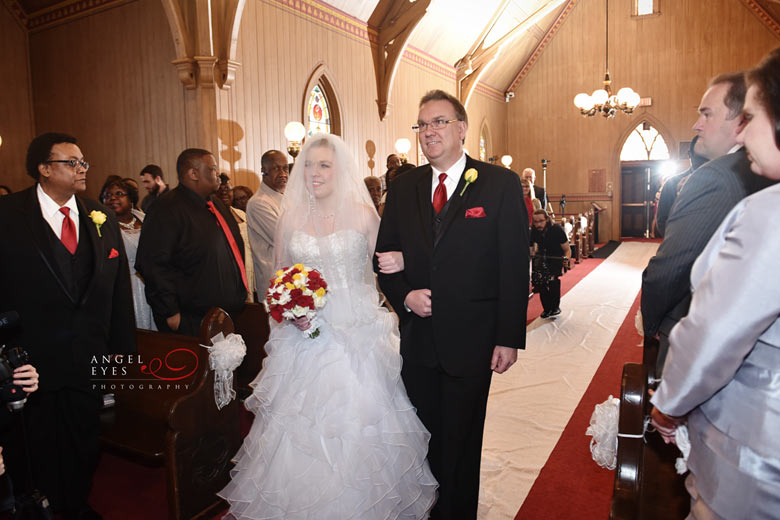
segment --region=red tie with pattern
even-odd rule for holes
[[[433,197],[433,206],[436,213],[438,214],[446,203],[447,201],[447,191],[444,182],[447,177],[447,173],[441,173],[439,176],[439,182],[434,192]]]
[[[64,218],[61,230],[61,241],[71,254],[75,254],[77,248],[78,242],[75,226],[69,215],[70,209],[66,207],[62,207],[58,210],[64,214]]]
[[[236,242],[232,233],[223,217],[216,209],[212,201],[208,201],[207,204],[208,208],[215,216],[223,232],[227,239],[232,251],[237,264],[240,270],[244,285],[249,291],[246,276],[245,266]]]

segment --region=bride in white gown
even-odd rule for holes
[[[337,137],[319,134],[309,138],[293,170],[285,195],[275,243],[277,268],[302,263],[320,271],[328,285],[327,302],[318,315],[320,335],[314,339],[304,337],[305,322],[273,324],[266,350],[268,355],[245,404],[255,415],[254,424],[237,456],[231,482],[219,494],[231,504],[227,518],[254,519],[426,519],[435,501],[437,484],[426,461],[429,436],[409,400],[400,377],[399,335],[395,316],[380,306],[371,264],[379,220],[361,176],[343,142]]]

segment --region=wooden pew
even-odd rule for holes
[[[676,474],[675,463],[680,451],[673,445],[664,443],[660,435],[654,432],[646,433],[644,438],[618,437],[617,462],[610,515],[611,520],[648,520],[652,519],[681,520],[688,515],[690,504],[690,498],[684,486],[684,476]],[[622,372],[619,429],[620,434],[641,435],[644,427],[644,420],[651,408],[647,391],[648,374],[644,364],[626,363]]]
[[[214,308],[204,317],[199,338],[141,330],[137,330],[138,362],[123,362],[125,372],[113,377],[105,390],[115,393],[116,405],[101,413],[101,442],[104,449],[144,465],[165,467],[169,518],[177,520],[212,515],[225,504],[214,494],[228,484],[231,461],[241,444],[239,421],[239,401],[235,400],[221,410],[217,409],[214,397],[214,374],[209,368],[208,352],[201,344],[210,344],[210,338],[219,332],[230,333],[234,328],[231,318],[221,309]]]
[[[262,304],[249,303],[239,315],[235,317],[234,321],[236,332],[242,336],[248,350],[242,363],[236,370],[234,375],[235,387],[239,396],[243,399],[250,395],[252,391],[250,384],[258,375],[262,366],[262,362],[266,355],[265,346],[270,333],[269,318]]]

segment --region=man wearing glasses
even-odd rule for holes
[[[254,264],[254,268],[258,301],[263,301],[274,267],[274,237],[276,225],[280,214],[280,206],[289,176],[289,165],[285,154],[277,150],[271,150],[264,153],[261,159],[261,168],[263,179],[257,193],[252,196],[247,205],[247,215],[248,231]]]
[[[17,311],[21,322],[8,343],[25,348],[40,374],[40,390],[29,397],[19,421],[23,419],[30,449],[33,486],[41,491],[64,518],[100,518],[86,503],[98,452],[98,413],[102,405],[102,397],[91,380],[93,359],[109,355],[135,352],[135,331],[128,265],[118,225],[113,213],[97,202],[75,196],[86,190],[86,175],[89,168],[73,136],[48,132],[35,138],[27,149],[26,170],[36,182],[34,186],[0,199],[0,218],[3,222],[4,238],[0,245],[0,312]],[[9,443],[3,443],[7,466],[18,494],[27,491],[27,464],[21,438],[12,436]]]
[[[415,130],[428,163],[398,177],[390,188],[376,243],[380,287],[400,317],[402,376],[409,396],[426,428],[431,432],[428,459],[440,486],[439,499],[431,518],[455,519],[476,518],[483,428],[492,371],[501,374],[517,360],[517,349],[525,346],[529,251],[528,220],[519,177],[513,171],[469,158],[462,149],[469,121],[460,100],[442,91],[431,91],[422,98]],[[381,274],[388,256],[381,253],[399,251],[403,253],[403,270],[394,274]]]

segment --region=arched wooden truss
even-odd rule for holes
[[[221,0],[217,3],[206,0],[161,0],[171,30],[177,57],[173,62],[179,72],[179,78],[187,88],[193,89],[199,86],[207,88],[229,88],[235,78],[235,72],[240,64],[235,59],[241,18],[246,0]]]
[[[385,119],[387,112],[391,89],[397,68],[412,31],[426,13],[431,0],[418,0],[412,3],[407,0],[380,0],[368,21],[368,26],[373,56],[377,90],[377,103],[380,121]]]

